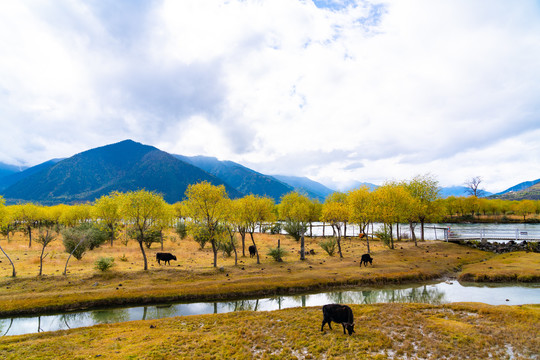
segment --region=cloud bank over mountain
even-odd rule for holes
[[[540,3],[531,0],[512,3],[505,1],[375,1],[329,0],[311,1],[289,0],[244,1],[190,0],[166,1],[87,2],[77,1],[41,2],[29,1],[0,3],[0,163],[31,165],[127,138],[154,145],[170,153],[211,156],[232,160],[264,173],[306,176],[338,189],[359,180],[378,184],[388,179],[403,179],[430,172],[444,185],[459,185],[472,176],[482,176],[487,190],[499,191],[521,181],[537,178],[540,171],[540,99]]]

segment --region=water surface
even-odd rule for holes
[[[320,306],[330,303],[365,304],[384,303],[407,303],[412,302],[421,303],[440,304],[456,302],[480,302],[493,305],[499,305],[540,304],[540,284],[526,285],[505,284],[501,285],[483,285],[468,283],[461,284],[456,281],[438,283],[378,288],[361,288],[344,291],[334,291],[312,294],[260,298],[233,301],[215,302],[182,303],[124,308],[101,309],[79,312],[29,317],[20,317],[0,319],[0,334],[4,336],[68,329],[106,323],[112,323],[136,320],[147,320],[178,316],[184,316],[202,314],[223,313],[235,311],[268,311],[293,307]]]

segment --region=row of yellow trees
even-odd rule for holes
[[[257,248],[254,234],[256,227],[280,220],[285,231],[301,242],[301,259],[304,259],[304,235],[314,222],[323,222],[331,225],[336,235],[339,255],[343,257],[341,249],[341,238],[348,223],[360,227],[361,233],[367,233],[368,225],[378,222],[383,223],[389,237],[388,246],[394,248],[393,228],[405,224],[409,227],[412,238],[416,244],[415,227],[420,224],[422,241],[424,237],[424,223],[440,221],[445,215],[507,212],[525,214],[539,211],[539,201],[508,202],[474,198],[476,197],[440,199],[438,182],[429,174],[400,182],[388,182],[372,192],[365,186],[345,193],[333,193],[322,203],[297,192],[285,194],[277,206],[271,198],[250,195],[237,199],[230,199],[223,186],[216,186],[206,182],[191,185],[187,188],[185,201],[170,205],[166,203],[161,195],[143,190],[124,193],[115,192],[97,199],[93,204],[42,206],[30,203],[6,206],[0,196],[0,229],[7,239],[14,230],[20,229],[28,235],[28,246],[32,247],[32,228],[72,227],[82,223],[93,222],[99,224],[108,231],[112,247],[118,225],[128,226],[132,237],[138,241],[144,261],[144,270],[148,268],[146,254],[143,245],[151,233],[182,224],[194,238],[211,244],[214,255],[214,266],[217,266],[218,248],[226,242],[232,248],[237,262],[235,239],[239,233],[242,243],[242,255],[245,256],[245,241],[248,234],[253,246]],[[369,253],[369,240],[366,236],[367,245]],[[256,251],[257,263],[261,262]]]
[[[524,221],[527,215],[534,214],[540,214],[540,200],[522,200],[518,201],[514,200],[490,199],[486,198],[478,198],[473,196],[467,197],[457,197],[451,196],[443,200],[443,204],[446,210],[446,214],[450,217],[457,216],[464,216],[468,215],[473,216],[477,215],[498,216],[515,215],[522,216]]]

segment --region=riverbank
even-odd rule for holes
[[[436,358],[459,359],[467,358],[528,359],[538,355],[540,344],[540,305],[512,306],[492,306],[475,303],[468,303],[444,305],[394,304],[352,305],[356,326],[353,336],[344,335],[341,326],[334,323],[332,331],[327,327],[321,332],[322,313],[320,307],[296,308],[267,312],[236,312],[224,314],[200,315],[102,325],[75,329],[0,338],[0,359],[72,359],[76,358],[137,359],[154,359],[177,358],[202,359],[223,358],[246,359],[308,358],[323,359],[354,358],[378,359],[395,358]]]
[[[418,248],[411,242],[398,242],[394,250],[386,248],[379,241],[371,242],[371,252],[374,259],[373,264],[366,267],[360,267],[359,258],[366,250],[366,243],[356,239],[343,240],[344,259],[326,254],[318,245],[318,240],[306,238],[306,247],[316,252],[301,262],[297,253],[299,246],[294,240],[280,236],[282,245],[288,252],[283,263],[276,262],[261,251],[261,264],[257,264],[255,258],[241,257],[236,267],[232,258],[220,258],[219,268],[211,267],[211,251],[194,248],[192,242],[166,243],[166,249],[179,254],[190,254],[171,266],[157,265],[152,259],[149,271],[135,269],[143,261],[135,246],[104,247],[71,265],[72,271],[67,276],[59,275],[4,277],[0,279],[0,317],[30,314],[41,314],[101,307],[188,301],[231,300],[255,296],[283,295],[363,285],[377,285],[417,282],[457,276],[462,268],[494,258],[495,254],[439,241],[420,242]],[[540,266],[536,266],[540,261],[540,253],[534,258],[520,261],[521,255],[514,256],[511,264],[503,261],[499,270],[508,269],[520,275],[523,269],[527,270],[526,277],[514,277],[534,282],[540,280]],[[24,275],[36,268],[35,254],[39,249],[28,250],[19,244],[12,244],[12,252],[19,245],[19,257],[27,260],[19,268]],[[113,254],[118,264],[116,270],[102,273],[92,269],[92,261],[103,254]],[[47,272],[57,273],[64,265],[65,254],[55,253],[46,268]],[[255,235],[260,249],[268,248],[277,242],[278,236]],[[151,260],[156,248],[148,256]],[[118,261],[125,257],[129,261]]]

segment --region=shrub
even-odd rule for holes
[[[336,248],[337,242],[335,238],[330,238],[330,239],[322,241],[319,243],[320,247],[328,253],[328,255],[333,256],[336,250]]]
[[[201,250],[203,250],[205,246],[205,244],[209,242],[210,240],[210,235],[207,228],[204,226],[197,224],[191,224],[189,227],[189,232],[193,238],[199,245]]]
[[[282,228],[282,224],[280,223],[276,223],[272,225],[270,229],[270,233],[274,235],[282,233],[281,232]]]
[[[384,245],[388,246],[390,244],[391,236],[390,232],[387,226],[385,226],[382,228],[375,232],[375,236],[382,241]]]
[[[73,256],[79,261],[87,250],[92,250],[98,247],[104,243],[109,239],[109,235],[107,231],[94,224],[89,223],[85,223],[74,227],[62,230],[63,242],[66,252],[71,254],[73,251]]]
[[[95,263],[95,269],[99,270],[103,272],[109,270],[113,265],[114,267],[114,258],[112,257],[100,257]]]
[[[234,250],[235,246],[236,245],[229,240],[227,240],[224,239],[218,243],[218,249],[222,251],[224,256],[229,257],[231,256]]]
[[[281,258],[287,254],[286,250],[280,247],[281,248],[270,248],[268,253],[266,254],[270,256],[274,259],[274,260],[278,262],[282,262],[284,260]]]
[[[128,259],[125,254],[125,253],[118,259],[123,262],[127,262],[128,260]]]
[[[183,241],[187,235],[187,227],[184,221],[179,221],[176,225],[175,227],[175,231]]]
[[[287,220],[283,226],[283,230],[288,234],[292,236],[296,241],[299,241],[303,233],[304,234],[307,230],[307,226],[300,222],[299,221]]]
[[[153,242],[154,243],[160,243],[161,241],[161,231],[159,230],[150,230],[146,232],[145,231],[144,237],[142,241],[148,249],[150,249]],[[128,237],[140,241],[139,236],[140,238],[140,234],[137,228],[131,226],[128,230]]]
[[[153,243],[160,243],[161,241],[162,232],[159,230],[154,230],[152,231],[148,231],[145,235],[143,241],[149,250],[152,244]]]

